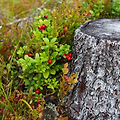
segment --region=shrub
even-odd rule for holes
[[[40,91],[43,91],[45,87],[46,88],[51,89],[53,93],[54,91],[55,93],[55,89],[58,89],[59,81],[59,79],[57,79],[58,74],[63,66],[63,62],[64,63],[62,60],[63,58],[63,54],[66,54],[70,52],[70,46],[66,44],[60,44],[58,41],[57,34],[55,30],[54,32],[53,22],[50,10],[45,9],[41,12],[40,16],[36,17],[36,20],[32,27],[31,31],[32,39],[31,37],[29,41],[28,39],[26,46],[20,47],[20,48],[17,52],[18,56],[19,54],[19,59],[17,60],[17,64],[22,67],[22,72],[19,76],[19,78],[20,78],[25,82],[27,90],[28,91],[32,88],[33,88],[35,92],[36,89],[40,89]],[[41,93],[40,96],[42,95]]]

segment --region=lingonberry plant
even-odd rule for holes
[[[48,89],[52,89],[52,90],[54,93],[57,88],[58,90],[59,83],[59,79],[55,78],[58,76],[58,70],[60,73],[61,68],[63,67],[63,63],[65,62],[62,61],[63,57],[64,59],[63,54],[65,54],[68,61],[70,61],[72,56],[72,54],[68,52],[70,52],[70,46],[66,44],[60,44],[58,41],[57,35],[56,34],[56,38],[54,34],[52,16],[50,15],[50,11],[46,9],[44,9],[41,13],[39,17],[36,17],[36,19],[35,24],[31,27],[33,28],[31,33],[33,34],[31,46],[26,46],[20,47],[20,48],[17,52],[17,53],[19,56],[19,60],[17,61],[18,65],[22,67],[22,74],[19,75],[20,78],[24,81],[26,85],[27,90],[28,92],[30,88],[33,88],[36,93],[39,93],[38,89],[40,89],[41,93],[40,96],[41,96],[43,89],[47,87]],[[36,44],[39,45],[39,48],[36,48]],[[47,17],[44,16],[47,14]]]

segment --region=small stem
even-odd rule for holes
[[[31,106],[30,106],[26,100],[22,99],[19,100],[22,101],[29,107],[32,112],[33,110]]]

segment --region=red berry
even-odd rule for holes
[[[63,31],[66,31],[65,27],[66,28],[68,28],[68,25],[64,25],[63,27]]]
[[[32,53],[27,53],[27,54],[30,58],[32,55]]]
[[[37,103],[40,103],[40,100],[37,100]]]
[[[31,34],[31,38],[33,38],[33,34]]]
[[[48,63],[51,64],[52,62],[52,60],[48,60]]]
[[[67,54],[63,53],[64,56],[67,56],[65,55]]]
[[[38,27],[39,30],[43,29],[42,28],[42,26]]]
[[[66,56],[66,60],[67,59],[71,56],[68,56],[68,54],[64,56]]]
[[[65,27],[63,27],[63,31],[66,31]]]
[[[68,56],[71,57],[72,57],[72,53],[68,53]]]
[[[32,97],[36,97],[35,93],[33,96],[32,94]]]
[[[34,91],[38,94],[41,92],[38,90]]]
[[[41,32],[45,31],[43,30],[45,29],[41,29]]]
[[[43,24],[41,27],[41,29],[45,29],[46,27],[47,26]]]
[[[63,31],[62,33],[59,33],[59,37],[60,36],[64,35]]]
[[[78,8],[81,8],[83,6],[78,6]]]
[[[70,61],[71,59],[71,57],[68,57],[67,60]]]
[[[44,17],[46,20],[48,16],[46,15]]]

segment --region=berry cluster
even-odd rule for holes
[[[46,25],[42,24],[44,25],[38,27],[39,31],[40,29],[42,33],[46,28]]]
[[[42,33],[46,28],[46,25],[44,23],[43,25],[38,27],[39,31],[40,29]],[[46,20],[48,16],[46,15],[44,17]],[[31,38],[33,38],[33,34],[31,34]]]
[[[72,56],[72,53],[66,53],[68,54],[63,54],[66,58],[69,62],[70,61]]]

